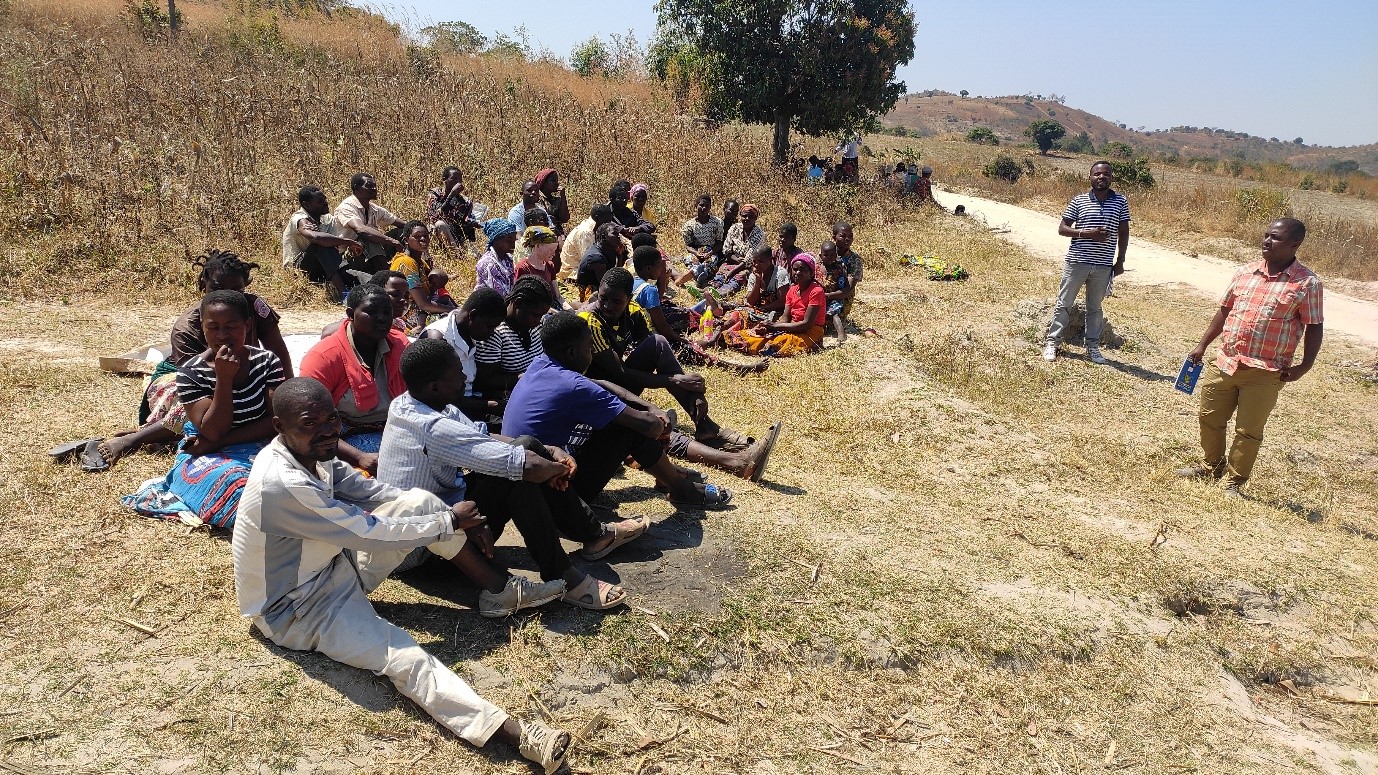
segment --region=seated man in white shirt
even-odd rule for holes
[[[329,392],[315,379],[297,378],[282,383],[273,396],[274,426],[279,434],[257,457],[241,498],[233,542],[236,593],[240,609],[268,639],[287,649],[317,651],[339,662],[387,676],[398,689],[454,734],[480,748],[494,738],[512,745],[549,775],[562,766],[571,736],[535,722],[520,722],[484,699],[435,657],[424,651],[410,634],[378,616],[367,596],[409,552],[426,546],[439,553],[454,554],[465,537],[491,549],[491,537],[474,503],[465,500],[449,508],[430,492],[402,490],[365,477],[335,457],[341,425]]]
[[[443,340],[419,339],[403,352],[401,370],[409,390],[392,402],[379,456],[379,480],[399,487],[426,489],[448,503],[467,499],[476,502],[494,534],[500,534],[508,518],[515,524],[546,582],[563,579],[568,588],[563,599],[576,606],[601,611],[624,604],[628,595],[619,587],[603,582],[574,567],[560,543],[560,535],[583,543],[581,558],[595,561],[646,533],[650,519],[640,517],[603,525],[569,486],[575,467],[573,458],[561,448],[546,446],[530,436],[513,439],[489,434],[485,425],[470,420],[453,404],[464,393],[465,373],[457,354]],[[482,562],[475,548],[467,545],[460,555],[470,554],[474,565]],[[499,588],[504,581],[491,576],[478,582]]]
[[[334,221],[340,236],[365,243],[359,256],[351,255],[350,268],[366,275],[389,268],[391,256],[404,248],[400,241],[386,234],[383,230],[404,225],[405,222],[377,203],[378,188],[373,176],[363,173],[357,173],[351,177],[351,195],[342,200],[334,212]]]
[[[283,266],[300,270],[313,282],[328,282],[333,290],[332,299],[342,300],[349,284],[341,272],[341,249],[361,250],[362,246],[357,240],[339,236],[326,196],[318,186],[306,186],[299,190],[298,197],[300,208],[290,218],[282,234]]]

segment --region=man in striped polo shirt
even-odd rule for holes
[[[1110,162],[1098,161],[1090,169],[1091,190],[1070,200],[1059,225],[1059,235],[1072,238],[1066,258],[1053,319],[1048,331],[1043,356],[1049,362],[1057,358],[1058,345],[1069,322],[1069,314],[1079,292],[1084,286],[1086,310],[1084,339],[1088,358],[1094,363],[1102,364],[1106,362],[1098,347],[1104,320],[1101,304],[1113,277],[1122,274],[1129,237],[1130,212],[1126,197],[1111,189],[1113,172]]]
[[[1203,456],[1200,464],[1178,470],[1179,477],[1226,477],[1226,495],[1239,498],[1239,489],[1250,476],[1263,436],[1263,430],[1284,384],[1298,380],[1312,368],[1323,339],[1323,291],[1320,279],[1297,260],[1296,253],[1305,236],[1305,224],[1290,217],[1271,223],[1262,241],[1262,259],[1245,265],[1235,272],[1217,311],[1190,358],[1200,364],[1210,342],[1221,336],[1221,346],[1212,367],[1207,367],[1201,376],[1200,435]],[[1234,439],[1226,457],[1226,426],[1233,414],[1235,421]],[[1303,346],[1301,363],[1292,363],[1298,343]]]

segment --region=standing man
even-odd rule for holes
[[[1217,311],[1190,358],[1200,364],[1209,343],[1224,333],[1213,368],[1207,366],[1201,380],[1200,433],[1203,456],[1201,464],[1176,471],[1182,477],[1227,477],[1226,494],[1236,498],[1250,476],[1262,440],[1264,427],[1283,386],[1304,376],[1314,364],[1323,340],[1322,283],[1318,277],[1296,259],[1296,253],[1305,236],[1305,224],[1289,217],[1271,223],[1262,241],[1262,259],[1243,266],[1235,273]],[[1226,424],[1235,415],[1235,437],[1226,457]],[[1294,366],[1293,358],[1298,342],[1303,344],[1302,361]]]
[[[340,236],[366,243],[361,254],[351,260],[351,268],[368,274],[389,268],[390,256],[403,249],[402,243],[384,233],[384,229],[405,225],[403,221],[375,202],[379,190],[372,175],[357,173],[351,177],[351,195],[342,200],[334,212],[334,219]]]
[[[859,135],[853,134],[850,138],[846,138],[835,148],[835,152],[841,152],[842,158],[840,168],[841,182],[856,183],[859,178],[859,154],[861,139]]]
[[[1102,303],[1112,278],[1123,273],[1129,237],[1130,210],[1126,198],[1111,189],[1113,173],[1110,162],[1098,160],[1090,169],[1091,190],[1072,199],[1063,213],[1058,232],[1061,236],[1072,238],[1065,262],[1053,319],[1048,331],[1042,358],[1050,362],[1056,360],[1059,341],[1068,325],[1070,311],[1080,290],[1085,287],[1085,342],[1087,357],[1095,364],[1107,363],[1098,347],[1104,321]]]

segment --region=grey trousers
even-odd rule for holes
[[[1102,303],[1113,275],[1112,267],[1073,262],[1065,262],[1053,318],[1047,334],[1047,342],[1052,345],[1060,342],[1069,322],[1070,310],[1074,305],[1079,292],[1084,288],[1086,312],[1085,329],[1085,343],[1088,347],[1098,345],[1104,322]]]
[[[294,600],[288,616],[277,616],[270,622],[259,616],[253,620],[258,629],[280,647],[302,651],[316,651],[342,663],[388,677],[397,690],[421,706],[430,716],[461,738],[476,746],[483,746],[508,718],[508,714],[480,696],[462,679],[420,646],[409,633],[377,615],[366,594],[392,571],[410,552],[359,554],[357,569],[348,552],[342,552],[313,582],[297,588],[288,596]],[[412,489],[397,500],[375,510],[375,514],[398,517],[434,513],[445,506],[435,495]],[[439,554],[452,556],[463,544],[464,534],[431,546]]]

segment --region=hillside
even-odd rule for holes
[[[1034,120],[1051,118],[1066,126],[1068,138],[1085,131],[1097,146],[1110,141],[1125,142],[1141,153],[1174,157],[1238,158],[1242,161],[1283,162],[1299,168],[1322,170],[1336,162],[1353,161],[1368,174],[1378,174],[1378,143],[1343,148],[1297,145],[1288,138],[1273,140],[1231,131],[1179,128],[1175,131],[1141,131],[1114,123],[1088,112],[1053,101],[1017,96],[989,97],[967,97],[938,92],[906,95],[883,120],[883,125],[916,130],[921,137],[957,132],[964,133],[976,126],[990,127],[1004,141],[1028,142],[1021,132]]]

